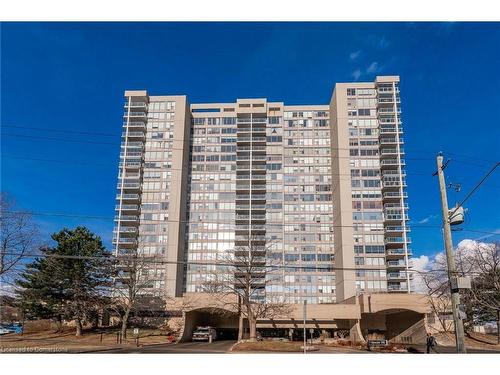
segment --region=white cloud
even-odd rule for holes
[[[380,67],[378,63],[378,62],[374,61],[376,62],[372,62],[368,67],[367,66],[366,73],[375,73],[379,71],[380,71]]]
[[[358,51],[354,51],[349,54],[349,59],[352,61],[356,60],[360,55],[361,54],[361,50],[356,50]]]
[[[362,74],[360,69],[356,69],[356,70],[352,72],[352,75],[355,80],[357,80],[361,77],[361,73]]]
[[[430,215],[424,218],[419,221],[418,220],[418,224],[423,224],[427,223],[431,221],[431,219],[433,219],[439,216],[437,215]]]
[[[432,265],[431,259],[426,255],[421,255],[420,257],[412,258],[413,268],[414,272],[414,276],[412,284],[413,286],[413,290],[418,293],[423,293],[427,292],[427,288],[423,280],[421,272],[425,272],[431,269]]]
[[[445,253],[442,251],[436,253],[433,255],[422,255],[412,258],[413,267],[412,268],[414,276],[412,283],[413,290],[418,293],[423,293],[427,292],[427,288],[423,280],[423,273],[427,272],[433,269],[440,269],[446,262],[446,258]],[[471,239],[464,239],[458,243],[458,244],[455,248],[455,259],[486,249],[487,247],[494,246],[493,244]]]

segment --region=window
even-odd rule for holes
[[[268,119],[269,124],[279,124],[281,120],[281,117],[275,116],[270,116]]]
[[[356,89],[350,88],[348,88],[347,91],[347,95],[350,96],[355,96],[356,94]]]
[[[370,109],[358,109],[358,115],[361,116],[369,116],[370,114]]]
[[[282,136],[267,136],[267,142],[282,142]]]

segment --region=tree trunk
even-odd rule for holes
[[[127,338],[126,337],[126,332],[128,325],[128,321],[130,313],[130,307],[127,307],[127,308],[123,317],[122,321],[121,334],[123,339]]]
[[[248,320],[249,324],[250,336],[249,340],[252,341],[257,341],[256,338],[256,318],[255,320],[252,316],[251,320],[250,317]]]
[[[497,310],[497,344],[500,344],[500,310]]]
[[[239,320],[238,337],[238,342],[242,340],[243,338],[243,328],[244,330],[243,317],[241,313],[239,316]]]
[[[249,301],[246,307],[247,311],[247,317],[249,328],[249,340],[252,341],[256,341],[256,317],[255,319],[251,306]]]
[[[57,324],[56,332],[59,333],[62,331],[62,317],[63,316],[59,315],[57,317],[56,326]]]
[[[78,316],[75,320],[76,326],[76,336],[81,336],[82,334],[82,322],[80,318]]]

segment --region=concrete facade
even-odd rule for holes
[[[232,103],[189,103],[187,97],[181,95],[153,96],[142,90],[125,92],[124,116],[114,235],[115,255],[120,256],[136,252],[147,258],[150,264],[141,276],[150,284],[145,294],[189,300],[188,296],[201,295],[223,255],[251,249],[263,268],[271,262],[279,271],[258,292],[258,300],[278,299],[297,307],[292,315],[275,320],[258,322],[263,327],[294,328],[300,318],[302,302],[307,300],[311,315],[311,328],[327,327],[349,330],[359,336],[368,335],[373,327],[388,331],[388,323],[398,331],[389,334],[395,337],[402,328],[396,323],[405,319],[412,322],[423,313],[411,302],[417,297],[411,296],[411,257],[406,197],[403,145],[398,76],[376,77],[375,82],[337,83],[329,104],[289,106],[282,102],[271,102],[264,98],[238,99]],[[192,310],[189,314],[202,320],[206,311]]]

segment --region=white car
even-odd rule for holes
[[[217,339],[217,334],[215,328],[211,327],[197,327],[197,329],[193,332],[192,339],[194,341],[210,341],[210,336],[212,341],[214,341]]]
[[[9,333],[13,333],[14,331],[15,330],[8,329],[1,327],[0,330],[0,335],[8,334]]]

